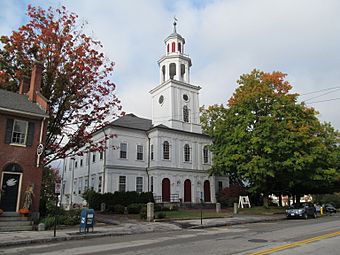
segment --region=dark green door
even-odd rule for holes
[[[1,203],[0,208],[5,211],[10,212],[16,211],[17,208],[18,194],[20,179],[20,174],[7,173],[3,173],[2,190]]]

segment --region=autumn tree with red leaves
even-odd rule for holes
[[[0,52],[0,87],[11,90],[18,91],[19,81],[25,76],[29,76],[33,65],[37,62],[43,65],[41,92],[49,101],[49,120],[45,151],[45,163],[47,164],[57,159],[72,155],[84,146],[90,151],[102,150],[104,142],[94,143],[91,133],[106,124],[108,117],[114,118],[121,109],[120,102],[114,93],[116,87],[110,79],[114,65],[101,51],[102,44],[83,33],[84,24],[79,24],[77,15],[67,11],[65,7],[58,9],[49,8],[45,10],[40,7],[34,7],[29,5],[27,14],[29,18],[28,22],[10,35],[1,37],[2,48]]]

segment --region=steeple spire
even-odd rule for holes
[[[178,21],[176,17],[177,16],[174,16],[174,20],[173,24],[174,28],[174,33],[178,33],[176,31],[177,20]]]

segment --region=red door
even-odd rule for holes
[[[170,202],[170,180],[168,178],[164,178],[162,182],[162,202]]]
[[[191,202],[191,182],[188,178],[186,181],[185,179],[184,186],[184,202]]]
[[[207,179],[204,183],[204,201],[207,202],[211,202],[210,187],[210,183]]]

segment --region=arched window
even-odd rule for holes
[[[182,43],[178,42],[178,51],[181,52],[182,52],[181,48],[181,44]]]
[[[169,53],[169,50],[170,46],[171,45],[167,44],[167,53]]]
[[[163,144],[163,159],[170,159],[170,148],[169,143],[168,141],[164,141]]]
[[[189,121],[189,111],[187,106],[185,105],[183,108],[183,121],[188,123]]]
[[[184,79],[185,69],[185,65],[183,64],[181,64],[181,78],[182,82]]]
[[[209,153],[208,146],[204,146],[203,151],[203,161],[205,164],[209,162]]]
[[[176,64],[175,63],[171,63],[169,67],[170,80],[171,79],[173,79],[176,74]]]
[[[172,42],[172,52],[175,52],[176,51],[175,47],[176,49],[176,43],[174,42]]]
[[[162,82],[166,81],[165,80],[165,68],[166,68],[164,64],[162,67]]]
[[[186,162],[190,162],[190,155],[191,157],[190,152],[190,146],[187,144],[185,144],[184,147],[184,161]]]

